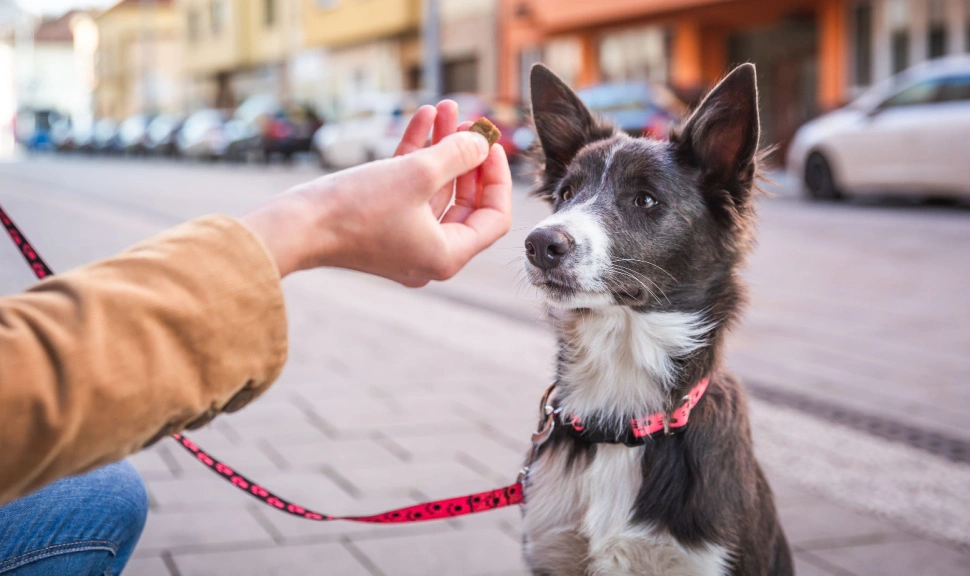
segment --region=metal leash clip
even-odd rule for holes
[[[544,422],[539,430],[531,435],[532,448],[526,465],[520,470],[517,482],[521,484],[525,479],[531,466],[538,454],[539,449],[550,438],[555,427],[556,416],[562,412],[562,408],[554,408],[549,401],[552,392],[556,385],[552,384],[545,392],[540,403],[540,416],[545,418]]]

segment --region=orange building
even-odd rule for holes
[[[542,59],[575,87],[599,82],[646,79],[668,84],[685,95],[699,95],[736,63],[750,61],[758,65],[766,142],[785,142],[802,122],[822,110],[837,106],[847,98],[850,9],[847,0],[501,0],[499,10],[501,41],[499,92],[507,98],[520,98],[531,64]]]

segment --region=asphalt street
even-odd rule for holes
[[[781,511],[803,574],[970,574],[970,420],[970,298],[970,208],[882,201],[820,204],[805,202],[776,185],[779,195],[761,200],[759,245],[750,262],[751,305],[730,341],[726,362],[751,388],[755,447],[778,492]],[[290,367],[265,400],[196,434],[197,440],[253,476],[262,471],[267,485],[324,509],[330,501],[342,512],[370,512],[415,500],[488,488],[513,476],[531,426],[535,404],[551,373],[554,343],[533,290],[522,283],[522,242],[529,229],[548,212],[516,185],[513,231],[452,280],[415,291],[353,273],[329,270],[299,274],[285,282],[292,343]],[[517,515],[501,514],[414,528],[307,527],[255,508],[167,445],[134,457],[149,484],[154,512],[132,568],[134,575],[226,574],[215,566],[235,566],[239,573],[296,573],[320,561],[331,563],[333,574],[520,574]],[[112,254],[165,228],[210,212],[240,215],[275,194],[321,174],[310,165],[256,167],[137,160],[41,157],[0,162],[0,201],[55,270],[63,271]],[[0,240],[0,295],[28,288],[34,281],[13,247]]]

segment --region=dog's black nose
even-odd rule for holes
[[[540,228],[532,231],[526,239],[525,246],[528,259],[533,265],[543,270],[555,268],[560,264],[563,257],[573,248],[574,242],[573,238],[562,230],[551,228]]]

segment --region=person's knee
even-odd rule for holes
[[[149,507],[147,490],[141,477],[135,468],[127,461],[123,461],[108,466],[99,470],[100,497],[111,512],[113,517],[119,519],[119,527],[123,538],[133,543],[137,541],[146,522]]]

